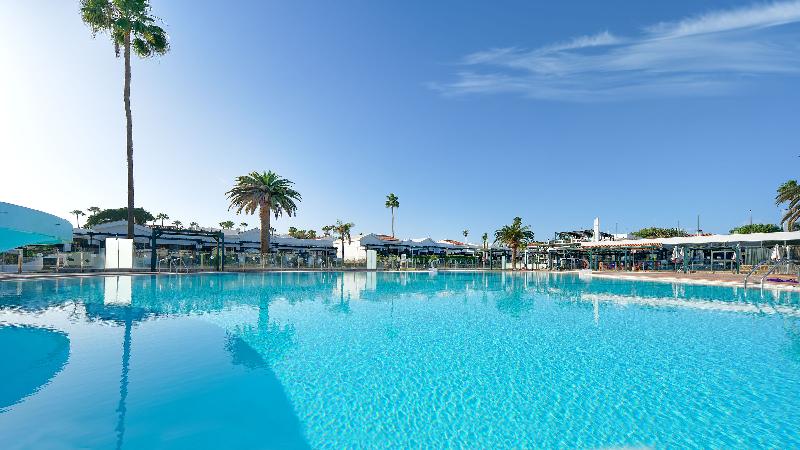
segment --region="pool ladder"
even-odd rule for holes
[[[772,264],[767,272],[760,278],[760,284],[763,289],[764,280],[771,274],[779,267],[784,264],[789,264],[792,260],[784,258],[777,260],[766,260],[762,261],[754,266],[749,272],[746,276],[744,280],[744,288],[747,288],[748,281],[751,276],[760,268],[771,263]]]
[[[159,260],[158,259],[158,264],[157,271],[161,273],[161,268],[163,263],[167,264],[169,274],[170,273],[174,272],[179,274],[182,270],[188,273],[189,269],[182,257],[168,256]]]

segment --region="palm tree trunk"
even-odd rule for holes
[[[134,239],[134,187],[133,164],[132,122],[132,117],[130,101],[131,69],[131,47],[130,30],[125,34],[124,41],[124,63],[125,67],[124,86],[124,102],[126,118],[126,137],[127,159],[128,194],[127,199],[127,239]]]
[[[269,252],[269,241],[270,219],[270,209],[266,203],[262,203],[259,208],[260,219],[261,225],[260,235],[261,247],[261,254],[264,255]]]
[[[512,270],[516,270],[516,263],[517,251],[516,247],[512,247]]]
[[[394,208],[393,206],[391,209],[392,220],[391,224],[391,228],[392,236],[394,239],[395,235],[394,228],[395,223]]]
[[[342,265],[344,265],[344,258],[345,252],[344,241],[344,237],[342,234],[341,238],[342,250]]]

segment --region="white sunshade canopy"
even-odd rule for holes
[[[790,232],[760,233],[698,236],[629,240],[589,242],[581,242],[581,247],[593,248],[614,247],[623,247],[627,246],[638,247],[651,245],[660,246],[703,245],[714,244],[747,243],[779,243],[791,241],[800,241],[800,232]]]

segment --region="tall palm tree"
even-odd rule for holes
[[[486,232],[482,234],[483,249],[486,250],[488,249],[488,237],[489,239],[488,232],[487,234]]]
[[[193,221],[194,222],[190,222],[189,227],[194,230],[195,229],[199,228],[199,224],[197,222]]]
[[[235,224],[233,221],[227,220],[229,221],[224,221],[219,223],[220,227],[225,230],[229,230],[233,228]]]
[[[238,225],[244,229],[246,229],[248,225],[248,223],[244,222],[242,222]]]
[[[391,233],[392,237],[395,237],[395,233],[394,229],[395,223],[395,216],[394,212],[395,208],[399,208],[400,204],[399,203],[399,198],[393,193],[391,193],[386,196],[385,208],[390,208],[392,220],[391,225]]]
[[[80,0],[82,20],[89,26],[94,36],[98,33],[108,33],[114,44],[115,55],[119,57],[121,46],[123,50],[124,62],[124,82],[123,97],[126,120],[126,143],[128,188],[127,211],[127,237],[131,240],[134,236],[134,191],[132,125],[132,116],[130,100],[131,78],[131,48],[141,58],[165,54],[170,48],[165,30],[156,24],[156,17],[152,15],[149,0]]]
[[[237,215],[243,211],[247,214],[254,214],[258,209],[260,218],[260,228],[261,254],[269,253],[269,245],[270,215],[274,214],[276,219],[284,213],[290,216],[295,215],[297,208],[296,202],[301,201],[301,194],[292,188],[293,182],[271,171],[260,173],[255,171],[249,174],[237,177],[235,186],[226,193],[230,203],[229,209],[236,208]]]
[[[91,214],[92,215],[99,213],[101,210],[101,208],[94,206],[90,206],[92,207],[88,207],[87,209]]]
[[[499,242],[511,248],[512,250],[512,270],[516,270],[516,261],[519,248],[525,246],[534,239],[534,233],[528,225],[523,226],[521,217],[515,217],[511,225],[504,226],[495,232],[495,242]]]
[[[466,244],[466,240],[469,233],[469,231],[470,230],[466,229],[462,231],[463,237],[464,235],[465,242]]]
[[[173,223],[176,228],[181,229],[182,225],[182,221],[178,220],[175,220]]]
[[[336,238],[340,240],[342,244],[342,262],[344,262],[344,246],[345,238],[348,242],[348,244],[352,243],[351,236],[351,229],[356,225],[350,222],[346,223],[342,222],[341,220],[337,220],[336,224],[330,226]]]
[[[789,231],[794,230],[794,225],[800,218],[800,187],[796,180],[789,180],[781,185],[777,190],[777,194],[775,199],[776,205],[780,205],[784,203],[788,203],[786,212],[781,221],[781,225],[786,224]]]
[[[70,214],[72,214],[76,216],[77,228],[80,228],[79,217],[81,216],[85,216],[85,213],[82,211],[77,209],[70,212]]]
[[[169,218],[170,217],[166,214],[164,213],[160,213],[156,215],[155,219],[161,221],[161,225],[163,228],[164,224],[164,220],[168,220]]]

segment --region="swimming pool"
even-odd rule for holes
[[[284,273],[88,277],[52,280],[0,282],[0,433],[4,448],[460,448],[561,447],[787,448],[800,446],[800,299],[796,293],[607,279],[582,279],[576,275],[488,273]]]

